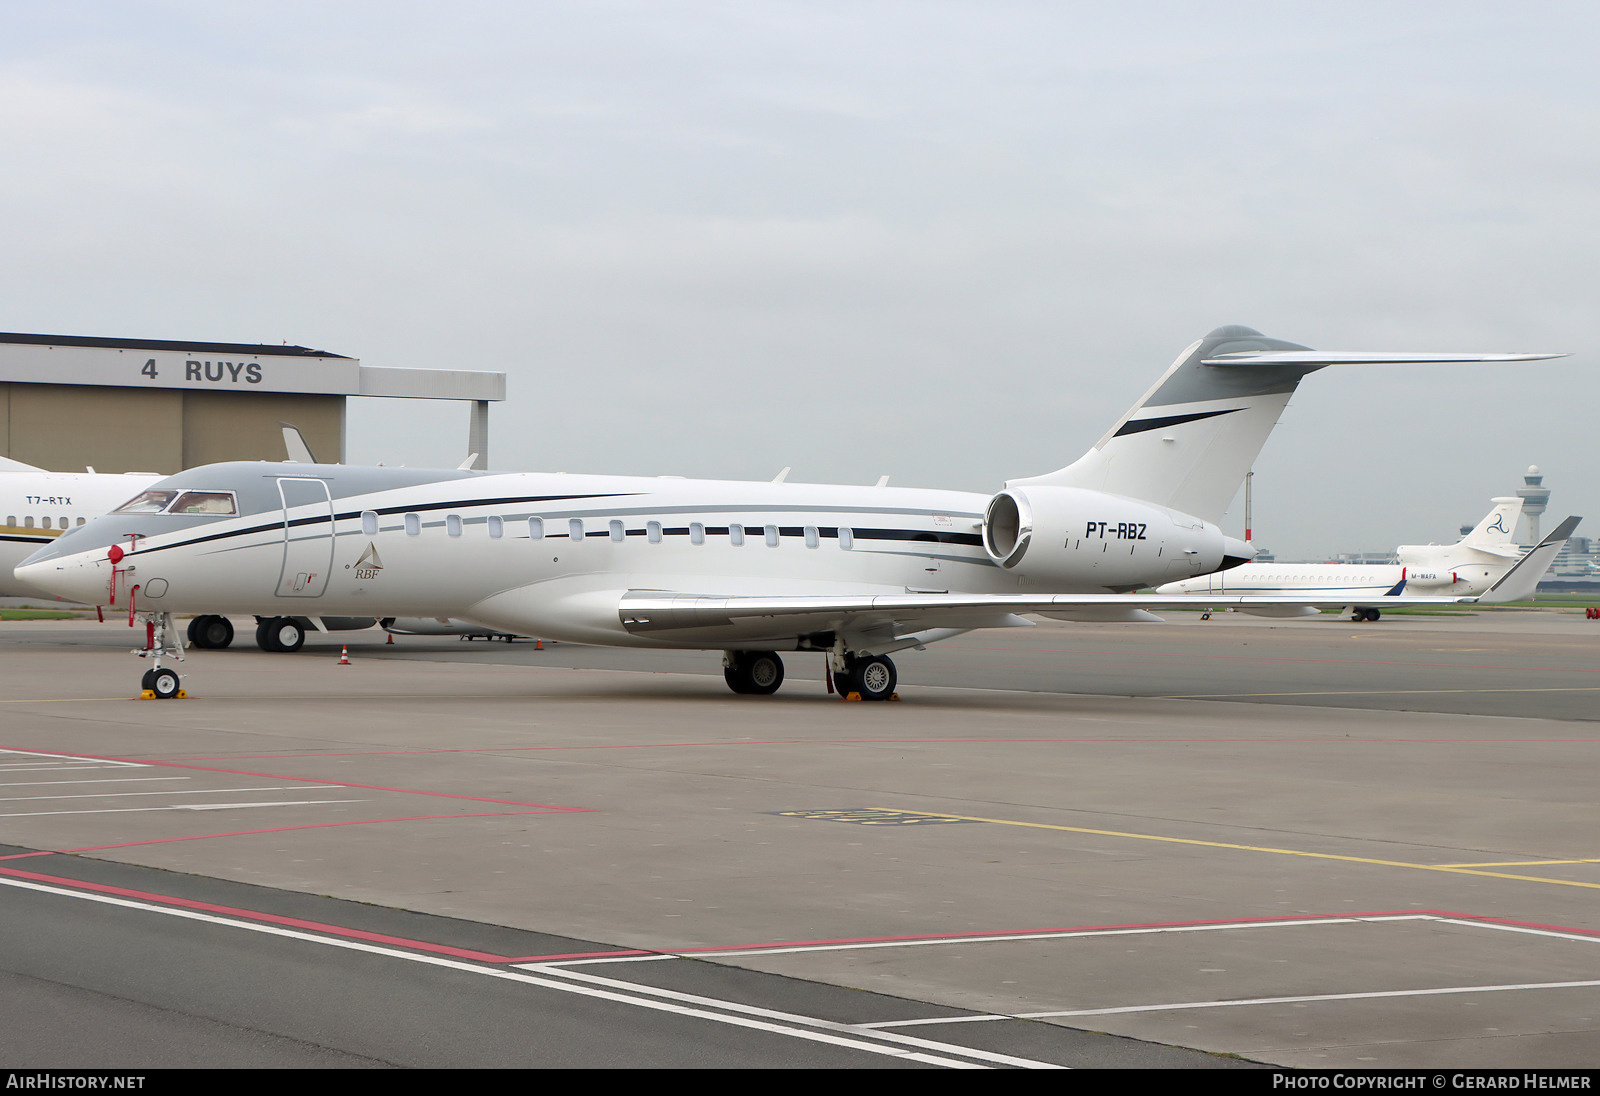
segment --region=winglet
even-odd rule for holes
[[[1518,561],[1476,601],[1485,604],[1501,604],[1526,598],[1533,594],[1538,584],[1581,520],[1579,516],[1569,516],[1537,545]]]

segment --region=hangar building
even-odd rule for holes
[[[99,472],[141,471],[168,474],[197,465],[230,460],[282,461],[286,456],[280,422],[297,426],[319,461],[345,460],[346,400],[353,395],[458,400],[471,402],[467,451],[480,454],[475,467],[488,467],[488,403],[505,399],[505,374],[491,372],[371,367],[354,358],[299,346],[238,344],[0,333],[0,456],[55,471],[80,471],[90,464]]]

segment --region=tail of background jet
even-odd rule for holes
[[[1467,547],[1501,547],[1512,544],[1515,528],[1522,509],[1523,501],[1520,497],[1500,497],[1492,499],[1495,507],[1458,543]]]
[[[1332,364],[1516,361],[1559,356],[1548,354],[1498,355],[1348,352],[1325,352],[1267,337],[1248,327],[1231,325],[1218,328],[1187,349],[1160,379],[1089,452],[1069,466],[1043,476],[1007,481],[1007,488],[1031,484],[1077,487],[1114,493],[1166,506],[1214,523],[1219,522],[1303,376]]]

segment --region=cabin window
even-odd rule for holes
[[[448,514],[446,517],[446,530],[448,535],[452,537],[460,537],[462,533],[462,520],[460,516],[456,514]]]
[[[237,509],[232,492],[210,491],[186,491],[168,508],[168,512],[178,514],[233,515],[237,513]]]
[[[362,533],[367,536],[375,536],[378,532],[378,516],[376,512],[368,510],[361,513],[361,523]]]
[[[6,525],[10,527],[17,527],[17,520],[15,515],[8,515],[6,521]]]
[[[52,520],[49,516],[42,518],[42,528],[47,529],[52,529]]]
[[[113,513],[144,514],[161,513],[178,494],[176,490],[151,490],[140,494],[116,509]]]
[[[83,526],[86,522],[86,518],[80,517],[76,519],[76,526]]]
[[[851,529],[847,527],[839,527],[838,532],[838,538],[840,549],[849,550],[853,548],[853,533]]]
[[[610,539],[614,542],[621,543],[625,537],[625,532],[624,523],[620,520],[614,519],[609,522],[609,533]]]
[[[777,526],[769,524],[764,527],[764,532],[765,542],[768,547],[777,547],[779,544],[779,531]]]
[[[647,540],[651,543],[661,543],[663,532],[661,523],[658,521],[651,521],[647,523]]]
[[[739,524],[730,524],[729,531],[730,543],[734,546],[742,546],[744,543],[744,527]]]
[[[583,520],[580,518],[573,518],[569,520],[569,539],[576,541],[581,541],[585,537]]]
[[[541,540],[544,536],[544,523],[542,517],[530,517],[528,520],[529,538],[532,540]]]
[[[694,522],[689,525],[691,543],[697,545],[703,544],[705,540],[705,527],[703,523],[698,522]]]
[[[25,528],[35,528],[35,519],[31,516],[25,516]]]
[[[408,536],[416,536],[420,534],[421,528],[420,516],[415,513],[407,513],[404,517],[405,530]]]
[[[499,539],[503,537],[504,525],[503,519],[499,516],[490,515],[487,520],[487,524],[488,534],[491,539]]]
[[[819,547],[820,541],[820,536],[818,528],[814,526],[806,526],[804,532],[805,544],[807,548],[815,548]]]

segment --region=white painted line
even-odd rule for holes
[[[148,767],[144,764],[130,761],[104,758],[90,758],[74,755],[65,755],[0,747],[0,754],[7,754],[19,757],[64,761],[82,767],[106,766],[111,767]],[[13,767],[7,764],[0,763],[0,769]]]
[[[32,786],[97,784],[120,782],[145,782],[186,781],[193,778],[186,776],[169,776],[163,777],[129,778],[103,778],[72,780],[15,782],[0,781],[0,787],[15,787]]]
[[[74,815],[86,815],[116,813],[146,813],[168,811],[192,811],[225,810],[261,807],[276,807],[366,802],[358,799],[347,800],[321,800],[239,803],[173,805],[157,807],[135,807],[42,812],[10,813],[0,814],[0,818],[17,818]]]
[[[1241,929],[1335,925],[1411,920],[1439,920],[1429,915],[1400,914],[1371,917],[1316,918],[1211,924],[1093,929],[1070,929],[1006,935],[955,936],[938,938],[840,943],[802,944],[750,949],[689,949],[679,952],[667,951],[660,953],[677,957],[709,959],[835,951],[904,948],[941,945],[999,943],[1096,937],[1205,932]],[[563,965],[624,961],[619,959],[603,958],[563,961]]]
[[[326,946],[378,955],[595,998],[724,1024],[775,1033],[803,1040],[830,1044],[896,1058],[955,1068],[985,1068],[975,1062],[908,1051],[879,1040],[883,1037],[864,1032],[850,1038],[797,1026],[786,1026],[728,1013],[720,1013],[577,984],[563,978],[543,977],[516,970],[474,964],[436,956],[407,952],[357,941],[326,937],[295,930],[106,895],[91,894],[33,882],[0,878],[0,884],[98,903],[220,925]],[[951,1045],[948,1052],[972,1058],[970,1049]],[[1031,1063],[1040,1068],[1053,1068],[1048,1063]],[[730,1001],[724,1007],[738,1007]]]
[[[789,1023],[799,1023],[824,1029],[859,1035],[863,1033],[864,1025],[847,1024],[746,1005],[593,975],[578,971],[534,964],[518,964],[521,969],[534,970],[579,980],[587,983],[635,992],[669,1000],[715,1007]],[[1064,1068],[1002,1054],[959,1047],[912,1037],[884,1034],[877,1037],[906,1045],[948,1053],[954,1052],[983,1061],[1026,1068]]]
[[[161,795],[195,794],[194,789],[175,789],[159,791],[88,793],[65,795],[0,797],[0,803],[7,802],[94,798],[108,798]],[[342,785],[292,785],[240,788],[222,788],[211,791],[205,794],[232,794],[238,792],[254,792],[268,790],[324,790],[346,787]]]
[[[1036,1019],[1246,1006],[1287,1003],[1303,1003],[1517,991],[1600,987],[1600,980],[1473,986],[1313,995],[1224,1000],[1116,1007],[1080,1010],[1018,1013],[1019,1018]]]
[[[1510,925],[1450,918],[1435,918],[1442,923],[1474,928],[1483,928],[1583,942],[1593,944],[1600,944],[1600,936],[1527,926]]]

